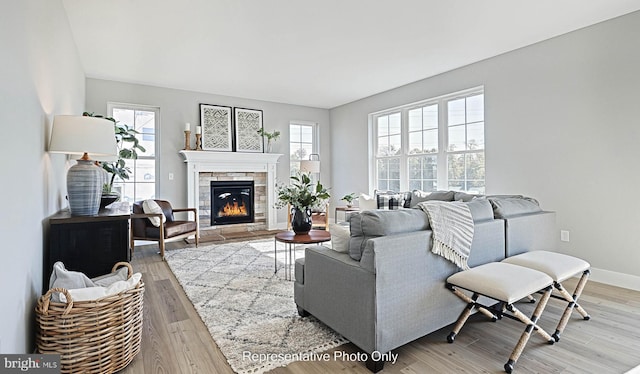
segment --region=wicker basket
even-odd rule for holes
[[[91,301],[73,302],[66,289],[56,288],[50,290],[38,300],[36,307],[37,334],[36,339],[37,349],[40,354],[61,354],[61,373],[112,373],[121,369],[128,365],[140,350],[143,319],[143,302],[144,284],[142,278],[133,289],[114,295]],[[68,302],[64,303],[51,302],[51,292],[63,292]],[[133,273],[131,265],[125,262],[120,262],[113,266],[113,271],[123,265],[128,267],[130,279]]]

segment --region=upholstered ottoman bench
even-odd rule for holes
[[[590,271],[590,264],[582,259],[558,253],[545,251],[532,251],[510,257],[503,260],[502,262],[522,266],[543,272],[551,277],[554,282],[553,284],[561,296],[552,295],[552,297],[564,300],[568,303],[552,337],[557,342],[569,319],[574,308],[580,313],[584,320],[589,320],[590,316],[577,302],[588,279]],[[581,273],[583,273],[572,295],[562,286],[561,282]]]
[[[475,307],[494,321],[504,316],[521,321],[526,327],[503,369],[510,374],[530,337],[532,331],[536,330],[550,345],[555,342],[554,338],[536,324],[542,313],[551,294],[553,279],[548,275],[539,271],[516,265],[500,262],[495,262],[482,265],[454,274],[447,279],[446,287],[467,303],[452,331],[447,338],[448,343],[452,343]],[[517,309],[513,304],[529,295],[542,290],[543,295],[530,318]],[[499,309],[479,304],[477,300],[480,295],[499,301]],[[471,298],[457,288],[466,290],[472,293]],[[507,310],[512,314],[506,314]]]

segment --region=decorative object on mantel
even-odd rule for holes
[[[270,239],[257,241],[228,243],[167,251],[166,260],[171,270],[207,327],[211,336],[235,373],[260,374],[285,365],[297,359],[303,360],[306,354],[319,353],[347,343],[345,339],[312,316],[298,317],[293,297],[293,288],[290,281],[280,278],[282,273],[274,274],[274,240]],[[254,360],[243,358],[243,351],[258,355],[270,355],[270,360]],[[277,260],[282,263],[284,251],[280,251]],[[303,256],[302,251],[297,254]]]
[[[117,152],[115,129],[113,123],[107,119],[84,116],[59,115],[54,117],[49,152],[55,153],[78,154],[84,155],[67,171],[67,189],[70,213],[75,216],[89,216],[98,214],[104,179],[104,175],[100,168],[89,157],[89,153],[99,158],[105,156],[115,156]]]
[[[201,134],[202,128],[201,126],[197,126],[196,129],[196,146],[194,150],[200,151],[202,148]]]
[[[190,123],[186,123],[185,126],[184,134],[185,136],[185,146],[183,150],[189,150],[191,149],[190,144],[190,137],[191,133],[190,128]]]
[[[129,179],[130,168],[126,164],[125,159],[138,159],[138,151],[146,153],[146,149],[139,143],[139,139],[135,136],[141,133],[132,127],[120,122],[111,117],[107,117],[89,112],[84,112],[82,116],[105,118],[113,123],[118,151],[117,158],[113,159],[103,159],[101,162],[102,169],[108,174],[107,179],[103,185],[102,190],[102,195],[100,204],[100,208],[104,208],[116,201],[120,198],[120,193],[114,189],[115,178],[118,177],[123,181]],[[126,147],[125,144],[131,144]]]
[[[239,108],[234,108],[235,128],[235,139],[236,151],[241,152],[263,152],[263,137],[257,132],[263,128],[263,122],[262,111],[253,109]]]
[[[266,132],[263,127],[256,131],[262,136],[267,139],[267,143],[266,152],[271,154],[273,142],[275,142],[278,138],[280,136],[280,132],[276,130],[272,132]]]
[[[233,151],[233,141],[232,116],[231,107],[205,104],[200,104],[200,118],[202,142],[202,149],[213,151]]]
[[[289,178],[293,181],[288,185],[278,185],[277,188],[278,201],[275,205],[280,208],[288,206],[291,210],[291,223],[293,231],[297,234],[305,234],[309,232],[312,226],[311,210],[315,207],[321,207],[325,205],[330,196],[327,189],[318,181],[314,186],[308,173],[301,172]]]

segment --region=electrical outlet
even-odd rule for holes
[[[561,230],[560,233],[560,237],[561,241],[565,242],[569,242],[570,240],[570,232],[566,230]]]
[[[168,179],[170,180],[174,180],[174,173],[169,173],[168,175]]]

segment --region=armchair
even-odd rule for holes
[[[132,209],[130,231],[130,245],[133,252],[135,240],[142,240],[157,241],[159,246],[161,256],[164,261],[165,243],[182,239],[195,235],[196,248],[199,243],[199,231],[198,214],[196,208],[172,208],[171,204],[165,200],[155,200],[162,210],[163,214],[157,213],[144,213],[143,206],[143,201],[134,202]],[[194,221],[184,220],[176,220],[174,216],[175,212],[193,212],[195,219]],[[149,217],[160,217],[164,214],[166,221],[157,227],[150,222]]]

